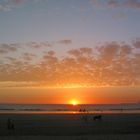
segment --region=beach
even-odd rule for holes
[[[93,120],[94,115],[95,116],[99,114],[0,114],[0,140],[15,139],[27,139],[32,139],[36,140],[41,139],[53,139],[51,140],[60,139],[66,139],[83,140],[94,139],[101,140],[105,139],[110,140],[114,139],[115,140],[128,139],[139,140],[140,138],[140,114],[102,114],[102,119],[100,120]],[[7,127],[7,121],[9,117],[13,122],[15,126],[15,130],[8,130]],[[86,116],[86,119],[82,119],[85,118]]]
[[[140,135],[136,135],[128,134],[126,135],[94,135],[78,136],[8,136],[0,137],[1,140],[133,140],[131,139],[135,140],[139,140],[140,139]]]

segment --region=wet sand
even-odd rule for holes
[[[32,139],[36,140],[41,139],[69,139],[80,140],[97,139],[101,140],[105,139],[110,140],[114,139],[115,140],[128,139],[139,140],[140,138],[140,114],[102,114],[102,120],[93,120],[93,116],[96,114],[90,114],[86,115],[88,119],[89,120],[86,120],[82,119],[83,114],[0,114],[0,140],[15,139],[27,139]],[[8,118],[12,119],[14,122],[15,126],[15,130],[7,130],[7,122]]]

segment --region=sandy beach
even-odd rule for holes
[[[86,115],[87,119],[87,120],[82,119],[83,114],[0,114],[0,139],[3,140],[12,139],[10,140],[17,139],[27,139],[35,139],[33,140],[44,139],[68,139],[80,140],[97,139],[101,140],[105,139],[110,140],[114,139],[115,140],[128,139],[139,140],[140,138],[140,114],[102,114],[102,120],[93,120],[93,116],[95,116],[95,114],[90,114]],[[7,130],[7,122],[8,118],[12,119],[14,121],[15,129],[16,130]]]
[[[128,134],[126,135],[93,135],[77,136],[8,136],[0,137],[1,140],[133,140],[131,139],[135,140],[139,140],[140,139],[140,135]]]

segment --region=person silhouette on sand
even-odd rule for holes
[[[10,118],[8,118],[7,123],[7,129],[10,130],[14,130],[15,128],[15,126],[13,122]]]

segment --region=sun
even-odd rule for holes
[[[71,100],[70,101],[70,105],[71,103],[74,107],[75,106],[79,104],[79,101],[75,99]]]

